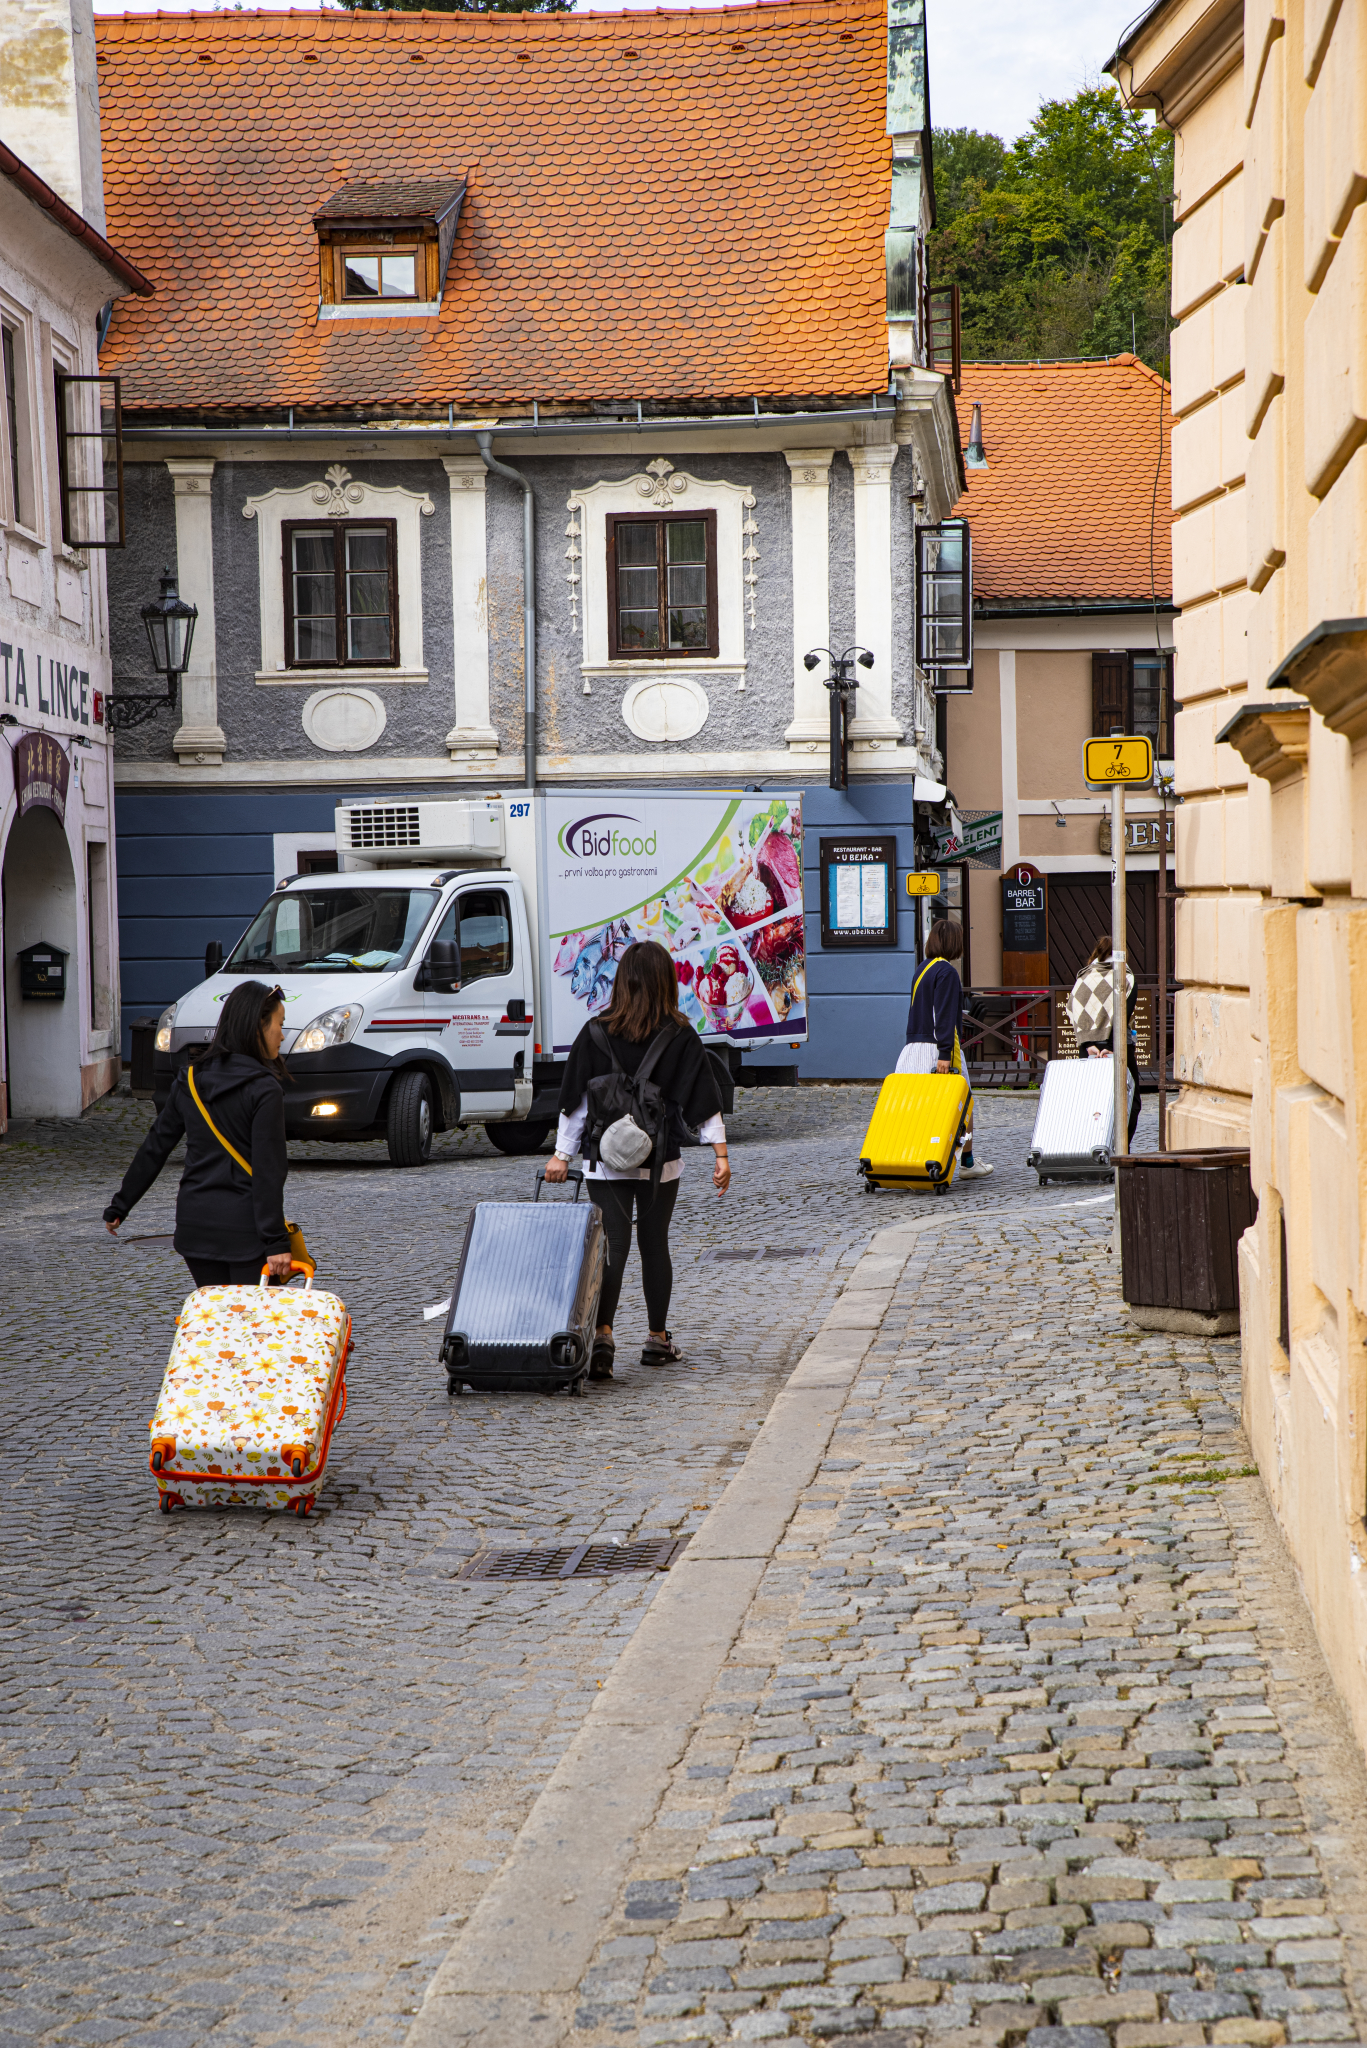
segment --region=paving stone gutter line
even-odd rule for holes
[[[972,1212],[947,1212],[875,1232],[831,1310],[768,1413],[742,1466],[666,1578],[567,1752],[536,1801],[506,1861],[432,1979],[406,2039],[406,2048],[556,2048],[572,2030],[577,1991],[630,1868],[639,1837],[652,1821],[776,1549],[823,1458],[866,1354],[881,1328],[908,1262],[926,1233],[985,1220]],[[992,1211],[993,1228],[1016,1217],[1040,1223],[1056,1212],[1051,1208]],[[1110,1203],[1110,1194],[1055,1205],[1060,1210],[1086,1211]]]

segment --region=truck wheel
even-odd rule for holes
[[[425,1164],[430,1156],[433,1132],[432,1088],[428,1076],[418,1070],[399,1074],[388,1097],[386,1131],[389,1159],[397,1168]]]
[[[505,1156],[526,1156],[539,1151],[551,1133],[552,1126],[548,1123],[523,1121],[485,1124],[485,1133],[492,1145]]]

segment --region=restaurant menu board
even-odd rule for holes
[[[824,837],[819,842],[821,931],[822,949],[863,949],[896,947],[896,841],[893,835]]]
[[[1048,948],[1045,882],[1042,878],[1025,883],[1009,880],[1003,883],[1003,952],[1044,953]]]

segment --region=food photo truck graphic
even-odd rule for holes
[[[802,816],[800,796],[758,796],[668,803],[642,799],[638,808],[586,808],[583,800],[547,798],[548,903],[553,904],[551,1022],[555,1053],[567,1051],[585,1022],[609,1004],[618,961],[629,943],[649,939],[664,945],[676,965],[681,1012],[699,1033],[740,1043],[782,1035],[798,1043],[806,1038],[807,1002],[802,887]]]

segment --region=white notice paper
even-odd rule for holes
[[[835,871],[836,923],[837,929],[858,929],[863,922],[861,914],[861,867],[855,864],[839,866]]]

